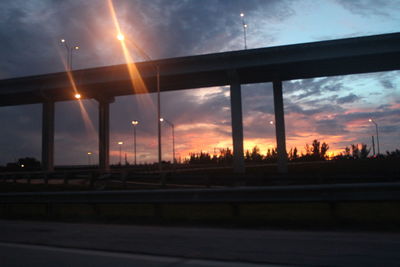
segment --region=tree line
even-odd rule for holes
[[[391,152],[387,151],[386,154],[374,155],[370,155],[371,148],[368,148],[367,144],[362,143],[360,144],[352,144],[348,147],[345,147],[344,151],[330,158],[328,156],[329,145],[325,142],[321,142],[316,139],[310,144],[305,144],[304,152],[300,153],[296,146],[290,149],[287,155],[288,160],[292,162],[307,162],[314,161],[337,160],[345,160],[368,159],[377,158],[381,159],[400,158],[400,150],[398,149]],[[207,152],[191,153],[185,163],[190,164],[208,164],[212,163],[221,164],[228,164],[233,162],[233,155],[232,150],[228,148],[220,149],[220,150],[218,155],[211,155]],[[250,150],[246,150],[244,157],[245,162],[266,163],[273,163],[277,161],[278,157],[277,148],[268,149],[266,154],[261,154],[259,146],[255,146]]]

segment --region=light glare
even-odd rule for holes
[[[124,35],[120,33],[120,34],[117,35],[117,39],[120,41],[123,41],[125,39]]]

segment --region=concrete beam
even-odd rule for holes
[[[110,112],[109,107],[110,103],[114,102],[114,98],[98,98],[97,100],[99,103],[99,166],[100,170],[107,171],[110,169],[109,164],[109,133],[110,129],[109,124],[109,120]]]
[[[275,115],[275,120],[276,138],[277,144],[278,160],[277,164],[279,173],[287,173],[287,164],[286,141],[285,134],[284,111],[283,97],[282,88],[282,81],[277,80],[273,82],[274,105]]]
[[[42,104],[42,166],[43,170],[48,171],[54,171],[54,135],[55,113],[55,103],[52,101],[47,101]]]
[[[233,167],[235,173],[245,173],[244,159],[243,138],[242,108],[241,95],[241,85],[238,78],[236,73],[230,73],[230,78],[231,82],[230,87],[231,112],[232,135],[233,145]]]

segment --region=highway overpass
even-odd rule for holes
[[[230,85],[233,147],[234,155],[234,168],[236,172],[244,172],[242,111],[241,96],[241,84],[272,82],[273,86],[277,145],[279,158],[278,169],[281,173],[286,171],[286,153],[284,111],[282,93],[282,81],[296,79],[396,70],[400,70],[400,33],[378,35],[308,43],[192,56],[157,60],[137,63],[135,64],[148,90],[134,87],[126,64],[72,71],[71,76],[66,72],[0,80],[0,106],[4,106],[43,103],[42,164],[46,170],[53,171],[54,145],[54,117],[55,102],[62,101],[75,100],[70,77],[75,81],[77,89],[83,98],[96,99],[99,103],[99,166],[107,172],[109,166],[109,106],[117,96],[157,92],[157,67],[159,70],[160,92],[217,86]]]

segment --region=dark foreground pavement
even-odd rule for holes
[[[18,265],[18,261],[25,260],[33,266],[62,262],[71,264],[57,266],[212,266],[249,266],[253,263],[286,265],[321,266],[400,266],[400,233],[334,232],[291,231],[263,230],[223,229],[172,227],[85,224],[0,220],[0,266],[23,266],[27,263]],[[99,263],[89,263],[95,259]],[[136,260],[134,264],[130,260]],[[232,263],[237,261],[238,265]]]

